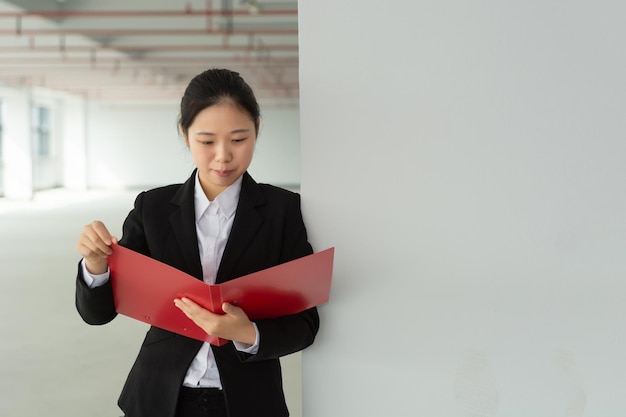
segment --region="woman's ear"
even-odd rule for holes
[[[184,130],[182,126],[182,125],[179,124],[178,126],[180,134],[183,136],[185,143],[189,148],[189,142],[187,134]]]

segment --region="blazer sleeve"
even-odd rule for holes
[[[112,288],[110,280],[100,287],[90,288],[85,284],[82,268],[79,261],[76,283],[75,301],[77,310],[84,321],[89,324],[98,325],[105,324],[113,320],[117,315],[115,307]],[[136,251],[146,253],[145,237],[143,233],[141,212],[144,193],[140,193],[136,199],[134,208],[129,214],[124,222],[123,231],[123,236],[119,243]]]
[[[275,318],[255,321],[259,330],[260,338],[259,350],[255,356],[244,355],[245,360],[252,361],[278,358],[304,349],[313,343],[319,328],[319,314],[315,307],[297,314]],[[282,263],[314,253],[309,243],[301,211],[300,198],[299,194],[293,194],[286,214],[282,248]]]
[[[84,280],[83,273],[83,268],[79,261],[76,282],[75,302],[77,310],[82,319],[88,324],[97,325],[105,324],[113,320],[117,315],[114,304],[112,288],[110,280],[100,287],[93,288],[89,288]]]

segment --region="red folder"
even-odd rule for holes
[[[119,313],[167,330],[216,345],[223,345],[228,341],[207,334],[174,305],[174,298],[187,297],[214,313],[223,314],[222,303],[228,302],[242,308],[251,320],[271,318],[297,313],[329,301],[334,253],[334,247],[280,265],[215,285],[209,285],[177,269],[119,245],[112,244],[113,254],[108,258],[116,310]]]

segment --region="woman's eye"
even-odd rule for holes
[[[237,139],[233,139],[233,142],[238,143],[245,141],[248,138],[241,138]]]
[[[210,145],[214,143],[211,141],[202,141],[201,143],[204,145]]]

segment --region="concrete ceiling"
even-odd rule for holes
[[[255,90],[260,99],[297,106],[298,94],[298,60],[297,1],[229,0],[113,0],[0,0],[0,85],[19,87],[43,87],[79,94],[90,100],[108,101],[177,99],[192,76],[210,67],[225,67],[241,72]]]

